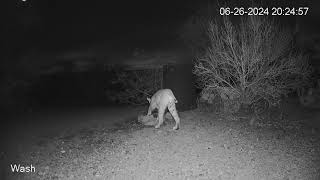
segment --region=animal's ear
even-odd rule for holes
[[[151,103],[151,99],[148,97],[147,96],[147,100],[150,104]]]

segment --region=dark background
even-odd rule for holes
[[[13,83],[20,80],[26,83],[33,83],[33,88],[18,94],[22,86],[15,88],[17,98],[35,99],[43,104],[60,104],[64,101],[70,104],[81,104],[85,99],[89,100],[83,103],[91,104],[97,102],[107,102],[103,98],[103,90],[111,77],[103,69],[104,65],[126,62],[143,64],[143,58],[131,58],[133,50],[137,48],[144,49],[147,55],[146,63],[159,63],[157,59],[151,62],[147,61],[153,57],[165,54],[169,57],[175,55],[177,63],[184,64],[192,62],[193,56],[189,55],[190,51],[180,38],[182,25],[194,16],[204,16],[207,12],[214,16],[219,16],[217,10],[220,6],[239,7],[246,7],[251,6],[249,1],[227,1],[226,3],[214,1],[177,0],[165,1],[113,1],[89,0],[85,1],[79,0],[7,0],[1,2],[1,27],[0,31],[1,41],[1,54],[0,75],[1,81],[9,81]],[[297,33],[297,40],[301,45],[312,49],[319,36],[318,18],[319,14],[319,2],[307,0],[293,1],[269,1],[263,2],[269,7],[287,6],[292,7],[306,6],[310,8],[307,16],[299,17],[292,16],[288,17],[277,17],[283,24],[293,27],[299,24],[299,33]],[[72,73],[68,65],[80,60],[94,62],[94,68],[82,73]],[[63,67],[63,71],[58,71],[43,75],[42,72]],[[183,78],[174,76],[181,83]],[[176,84],[171,81],[167,84]]]

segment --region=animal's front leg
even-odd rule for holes
[[[148,109],[147,117],[148,115],[149,117],[152,113],[152,109],[153,110],[152,106],[150,105]]]
[[[158,118],[158,123],[155,127],[155,128],[159,128],[163,123],[164,119],[163,120],[164,116],[164,113],[166,108],[161,108],[161,106],[158,110],[158,116],[157,120]]]

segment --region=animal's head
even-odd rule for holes
[[[148,97],[147,96],[147,100],[150,104],[151,103],[151,99]]]

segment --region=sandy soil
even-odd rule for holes
[[[173,132],[174,120],[169,120],[159,129],[144,126],[136,122],[136,117],[143,109],[137,108],[90,109],[84,110],[64,111],[57,115],[52,115],[53,111],[35,116],[31,115],[32,122],[26,121],[22,129],[17,127],[11,137],[10,143],[6,144],[7,149],[2,152],[2,179],[126,179],[150,180],[155,179],[215,179],[219,180],[230,179],[249,180],[253,179],[262,180],[266,179],[293,180],[315,180],[320,179],[320,142],[319,129],[314,123],[320,120],[319,110],[302,109],[299,107],[286,105],[281,116],[271,112],[265,120],[257,120],[250,126],[251,116],[244,116],[226,115],[222,113],[211,113],[194,110],[180,113],[181,119],[181,129]],[[10,173],[10,163],[31,164],[36,167],[36,173]],[[41,124],[42,118],[50,118],[51,120]],[[38,123],[35,127],[34,122]]]

